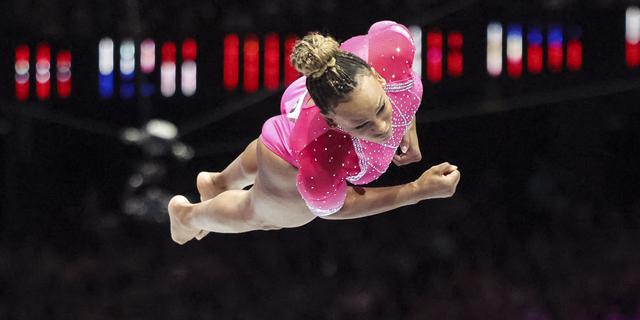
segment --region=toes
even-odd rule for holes
[[[211,185],[211,180],[208,172],[200,172],[197,176],[196,181],[196,185],[199,191],[204,190],[210,183]]]
[[[220,172],[200,172],[197,177],[196,185],[199,193],[201,202],[208,200],[227,190],[227,188],[221,185]]]
[[[173,225],[171,228],[171,237],[174,242],[180,245],[181,245],[185,244],[188,240],[183,237],[179,236],[179,232],[176,232],[175,228]]]
[[[181,245],[184,244],[193,238],[193,236],[188,237],[186,234],[190,233],[189,228],[185,226],[185,220],[187,217],[188,213],[184,210],[189,208],[190,203],[186,197],[178,195],[173,197],[169,202],[168,206],[171,226],[170,227],[171,236],[173,241]]]
[[[171,230],[171,237],[174,242],[180,245],[183,245],[188,242],[194,238],[193,236],[185,236],[184,232],[181,232],[172,227]]]
[[[186,243],[187,241],[182,240],[184,239],[180,239],[172,235],[172,240],[176,243],[180,245],[182,245]]]
[[[186,197],[179,195],[175,195],[177,196],[172,197],[168,204],[169,213],[175,214],[180,209],[186,204],[190,203]]]

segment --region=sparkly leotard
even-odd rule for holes
[[[308,207],[315,215],[324,216],[340,211],[344,203],[347,191],[347,181],[353,184],[366,184],[376,179],[386,171],[405,134],[408,130],[421,102],[422,92],[422,84],[420,78],[411,71],[415,47],[407,28],[392,21],[381,21],[372,25],[367,34],[350,38],[341,45],[341,49],[355,54],[367,61],[387,82],[385,91],[392,104],[392,137],[384,143],[377,143],[353,137],[339,128],[330,128],[317,107],[312,105],[305,106],[303,100],[307,92],[305,85],[306,78],[302,77],[294,82],[286,89],[281,102],[282,114],[271,118],[263,126],[261,140],[269,149],[298,169],[297,178],[297,188]]]

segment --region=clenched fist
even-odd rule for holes
[[[457,166],[445,162],[430,168],[421,175],[414,183],[418,191],[424,199],[441,198],[445,198],[453,196],[460,179],[460,173]]]

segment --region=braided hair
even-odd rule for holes
[[[312,98],[323,114],[330,114],[338,104],[349,100],[349,94],[358,86],[357,76],[373,74],[370,66],[361,58],[349,52],[341,50],[337,41],[331,37],[315,33],[311,33],[295,43],[290,59],[292,64],[296,69],[307,77],[306,86]]]

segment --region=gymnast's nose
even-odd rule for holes
[[[389,129],[390,125],[388,122],[381,119],[376,121],[372,127],[373,132],[372,133],[377,136],[382,136],[388,134]]]

